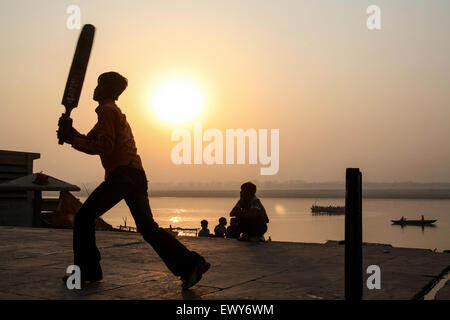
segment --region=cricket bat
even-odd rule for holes
[[[89,59],[93,43],[95,31],[95,27],[90,24],[85,24],[82,29],[79,37],[66,84],[61,104],[65,107],[65,111],[62,115],[62,117],[69,118],[72,110],[78,106],[78,104],[82,88]],[[64,141],[59,140],[58,142],[61,146]]]

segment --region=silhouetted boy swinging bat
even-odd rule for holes
[[[60,144],[67,143],[77,150],[92,155],[99,155],[105,171],[105,179],[88,197],[75,216],[73,235],[74,264],[81,269],[81,283],[99,281],[104,277],[100,263],[101,257],[100,252],[96,246],[94,221],[124,199],[131,212],[138,230],[161,258],[172,273],[182,279],[182,289],[188,289],[197,283],[211,265],[198,253],[188,250],[184,245],[158,225],[153,218],[148,197],[148,183],[141,159],[138,154],[131,128],[120,108],[116,105],[116,101],[128,85],[128,80],[117,72],[105,72],[98,77],[98,83],[92,98],[100,104],[95,110],[99,120],[87,135],[79,133],[72,125],[70,113],[73,108],[77,107],[92,45],[95,28],[91,25],[85,25],[82,29],[70,71],[62,103],[66,108],[66,112],[59,118],[57,136]],[[66,283],[69,277],[65,276],[62,281]]]

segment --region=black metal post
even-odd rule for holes
[[[362,258],[362,176],[359,168],[346,168],[346,184],[345,207],[345,300],[361,300],[363,293],[363,281]]]

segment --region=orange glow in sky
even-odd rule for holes
[[[99,75],[104,72],[117,71],[128,79],[128,86],[117,102],[130,124],[143,165],[152,182],[169,183],[223,181],[239,182],[264,179],[283,181],[298,180],[319,182],[344,181],[346,167],[361,167],[366,181],[376,182],[397,181],[450,182],[450,151],[448,147],[450,108],[449,82],[450,66],[450,42],[446,41],[450,27],[450,1],[425,1],[413,0],[385,1],[382,7],[382,29],[376,31],[366,29],[367,6],[358,0],[338,1],[238,1],[98,1],[76,0],[81,12],[81,24],[90,23],[96,26],[96,34],[78,107],[72,111],[73,126],[81,133],[87,134],[98,120],[95,110],[98,104],[91,98]],[[58,145],[56,137],[57,121],[64,109],[60,104],[79,33],[78,29],[69,29],[66,25],[68,1],[24,1],[2,0],[0,4],[0,31],[4,48],[0,52],[0,68],[5,76],[0,79],[1,112],[0,123],[0,145],[3,150],[37,152],[42,155],[33,168],[75,184],[103,180],[104,171],[97,157],[79,152],[67,145]],[[204,128],[213,128],[223,132],[229,129],[279,129],[280,168],[275,176],[262,177],[259,165],[176,165],[171,161],[172,131],[181,128],[193,130],[194,121],[201,121]]]

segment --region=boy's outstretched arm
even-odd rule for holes
[[[96,111],[98,115],[98,121],[88,134],[86,135],[80,133],[74,128],[72,128],[72,142],[71,140],[72,147],[79,151],[93,155],[108,155],[113,151],[114,147],[115,136],[114,115],[113,111],[105,109],[98,109]]]
[[[97,108],[96,111],[98,115],[98,121],[91,131],[86,136],[82,135],[74,136],[72,143],[72,147],[80,151],[90,154],[108,155],[113,151],[115,138],[115,124],[114,126],[115,115],[113,110],[105,108]]]

